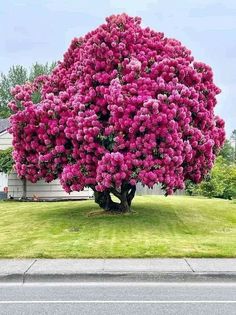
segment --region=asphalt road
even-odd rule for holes
[[[21,314],[19,315],[36,314],[64,314],[69,315],[73,314],[86,315],[100,314],[104,315],[108,314],[111,315],[115,314],[120,315],[124,314],[135,315],[146,314],[150,315],[155,314],[189,314],[212,314],[226,315],[236,314],[236,283],[152,283],[138,282],[132,283],[118,282],[109,282],[101,283],[98,282],[94,283],[76,283],[72,284],[68,283],[55,283],[11,284],[0,284],[0,314],[8,315]]]

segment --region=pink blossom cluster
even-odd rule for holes
[[[118,152],[115,152],[111,153],[106,153],[98,163],[96,180],[98,184],[97,186],[97,190],[102,191],[108,189],[112,187],[116,188],[120,188],[122,184],[125,180],[127,183],[130,179],[130,170],[127,164],[126,165],[125,157],[124,155]]]
[[[83,190],[84,189],[85,177],[84,179],[85,175],[81,172],[80,167],[80,165],[75,164],[71,165],[69,164],[65,166],[61,174],[61,178],[62,186],[66,192],[77,191]]]
[[[123,181],[135,186],[138,182],[151,187],[159,182],[169,195],[176,189],[182,189],[187,178],[199,183],[212,167],[217,153],[223,144],[225,138],[224,121],[213,113],[216,102],[216,96],[221,90],[214,84],[212,68],[201,62],[195,62],[190,51],[177,40],[164,37],[164,34],[141,26],[141,19],[122,14],[108,17],[105,23],[81,38],[74,39],[64,57],[50,76],[38,78],[34,83],[15,87],[12,91],[15,99],[9,104],[14,113],[11,118],[11,131],[13,135],[14,157],[18,174],[34,182],[40,179],[50,181],[56,178],[60,178],[62,185],[66,191],[80,190],[87,186],[92,186],[101,191],[120,187]],[[41,101],[34,105],[33,98],[35,93],[40,93]]]

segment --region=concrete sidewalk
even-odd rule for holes
[[[209,259],[211,258],[201,259],[190,258],[184,259],[170,259],[158,259],[20,259],[0,259],[0,282],[17,282],[21,283],[38,282],[63,282],[86,281],[103,281],[107,280],[112,281],[179,281],[236,281],[236,259]]]

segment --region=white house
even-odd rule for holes
[[[26,197],[29,198],[48,199],[46,200],[55,199],[88,199],[93,197],[93,192],[90,188],[86,188],[80,192],[73,192],[69,194],[64,191],[61,186],[59,180],[55,180],[50,183],[47,183],[41,180],[36,183],[32,183],[28,181],[25,182],[26,188]],[[24,186],[24,182],[19,178],[15,172],[12,172],[9,174],[0,173],[0,197],[5,196],[4,191],[8,191],[8,196],[12,196],[14,198],[20,198],[23,196]],[[12,135],[8,131],[9,123],[8,119],[0,119],[0,150],[6,149],[12,146]]]

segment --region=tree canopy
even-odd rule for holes
[[[227,161],[228,163],[229,164],[234,163],[236,162],[235,159],[235,151],[233,146],[232,145],[230,140],[226,139],[224,145],[220,151],[219,155],[223,157],[223,159]]]
[[[23,86],[18,85],[11,91],[15,99],[9,104],[15,114],[11,117],[14,151],[13,155],[16,163],[16,169],[19,175],[33,182],[43,178],[49,182],[58,177],[64,189],[68,192],[81,190],[87,185],[95,191],[95,201],[106,210],[128,211],[135,192],[135,187],[138,182],[151,188],[159,182],[169,195],[177,189],[183,189],[187,179],[199,183],[212,167],[216,156],[223,144],[225,138],[224,121],[213,113],[216,102],[216,96],[221,90],[214,84],[212,69],[204,63],[194,61],[191,51],[182,45],[179,41],[165,37],[163,33],[141,27],[141,19],[122,14],[108,17],[105,23],[83,37],[75,38],[72,42],[62,61],[54,70],[51,75],[39,78]],[[112,202],[111,193],[120,199],[120,204]],[[32,98],[35,94],[40,95],[38,104],[34,104]]]

